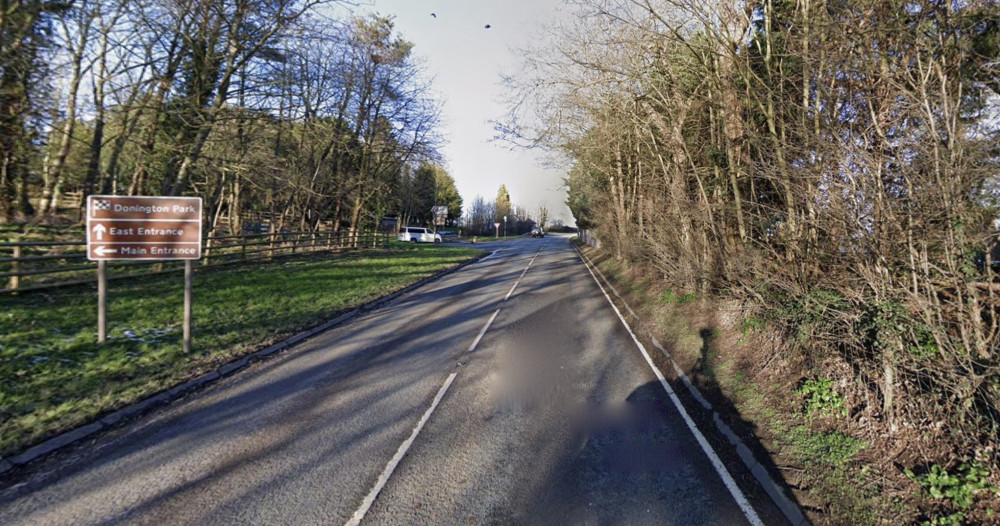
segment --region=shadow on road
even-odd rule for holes
[[[784,493],[791,501],[801,506],[789,489],[790,485],[759,438],[757,424],[744,418],[731,399],[721,390],[717,377],[718,353],[716,340],[719,335],[717,318],[718,312],[714,309],[701,320],[697,333],[701,343],[693,366],[685,372],[700,393],[712,406],[712,410],[706,410],[679,380],[671,381],[673,388],[693,420],[736,479],[745,482],[740,484],[752,502],[765,502],[765,512],[761,517],[767,524],[788,522],[757,482],[736,452],[736,448],[719,430],[713,410],[751,451],[755,460],[764,467],[777,484],[784,487]],[[665,374],[673,370],[670,357],[656,350],[654,346],[647,342],[653,360]],[[733,364],[731,371],[749,371],[760,364],[748,363],[745,356]],[[607,253],[601,253],[591,261],[597,265],[611,258]],[[617,276],[611,276],[616,287],[627,289],[628,285]],[[668,341],[664,343],[668,353],[676,355],[679,351]],[[644,320],[629,320],[638,327],[647,325]],[[618,290],[622,294],[631,299],[630,290]],[[627,309],[621,309],[623,314],[629,316]],[[614,301],[620,305],[620,299],[615,296]]]
[[[688,431],[659,382],[652,381],[635,388],[622,403],[591,407],[576,420],[573,436],[579,445],[550,469],[546,483],[523,501],[524,507],[515,515],[522,524],[682,524],[686,525],[745,524],[746,519],[728,497],[726,490]]]

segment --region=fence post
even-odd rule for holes
[[[16,244],[13,248],[13,254],[12,271],[14,275],[10,277],[8,288],[14,289],[18,289],[20,284],[20,278],[19,274],[20,270],[20,259],[22,256],[22,247]]]
[[[210,230],[207,234],[205,244],[205,252],[201,265],[205,266],[209,265],[209,261],[211,256],[211,252],[213,243],[213,231]]]

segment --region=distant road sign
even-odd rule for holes
[[[433,206],[432,209],[432,213],[434,217],[434,224],[437,226],[444,226],[446,223],[449,210],[449,206]]]
[[[202,198],[180,197],[129,196],[88,196],[87,205],[87,252],[89,260],[138,259],[170,260],[201,259]]]

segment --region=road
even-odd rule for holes
[[[494,254],[398,299],[389,305],[303,343],[274,360],[266,361],[115,431],[47,460],[16,484],[0,491],[0,524],[161,524],[750,524],[757,516],[741,507],[670,402],[659,381],[566,238],[552,237],[492,244]],[[777,514],[764,509],[764,522]]]

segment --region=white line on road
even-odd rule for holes
[[[487,256],[484,257],[476,263],[480,263],[489,259],[495,256],[499,252],[507,249],[497,249],[492,252]]]
[[[483,327],[469,348],[468,352],[474,351],[487,331],[488,329],[499,313],[501,309],[498,308]]]
[[[501,308],[498,308],[483,327],[469,348],[467,352],[473,352],[476,348],[487,331],[500,312]],[[530,261],[504,298],[504,302],[508,300],[538,255],[541,251],[542,247],[540,247],[538,251]]]
[[[457,376],[457,373],[452,373],[439,390],[432,403],[415,427],[407,440],[402,443],[377,480],[374,486],[362,502],[358,509],[346,524],[348,526],[355,526],[359,525],[403,458]],[[498,308],[492,315],[480,331],[468,350],[468,353],[474,351],[491,325],[502,309]],[[504,299],[505,302],[509,298],[544,246],[543,244],[529,262]],[[487,259],[495,255],[498,250],[479,261]]]
[[[541,251],[543,247],[540,247],[539,249],[522,272],[509,291],[504,298],[505,302],[510,298],[516,288],[519,284],[521,280],[529,269]]]
[[[509,291],[504,298],[504,301],[507,301],[510,297],[520,282],[520,276],[515,282],[512,287]],[[524,274],[524,272],[523,271],[522,274],[522,278]],[[525,271],[527,270],[526,268]]]
[[[763,526],[763,523],[720,459],[695,424],[666,380],[664,375],[655,365],[643,345],[638,339],[590,267],[589,263],[581,257],[582,261],[616,314],[619,318],[655,375],[699,444],[707,456],[726,487],[751,524],[755,526]]]
[[[458,374],[453,372],[447,379],[437,393],[431,405],[423,415],[407,440],[402,443],[377,480],[375,485],[362,502],[360,507],[346,524],[348,526],[357,526],[365,516],[379,494],[409,449],[452,383]]]

